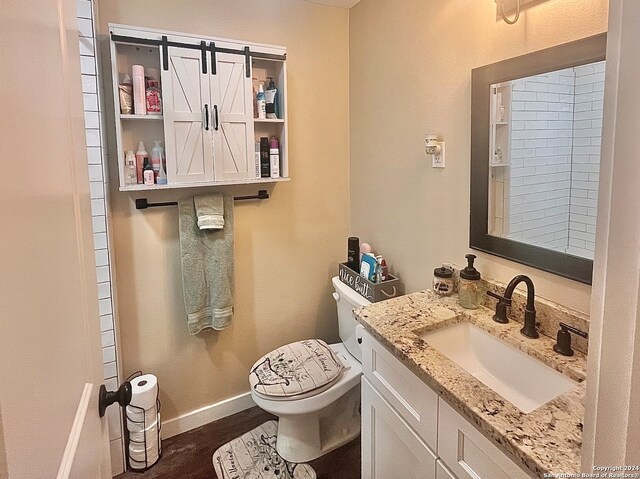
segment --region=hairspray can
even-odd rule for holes
[[[354,271],[358,273],[360,272],[360,265],[359,256],[360,250],[358,237],[348,237],[348,255],[347,266]]]

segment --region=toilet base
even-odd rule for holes
[[[280,416],[279,420],[276,447],[278,454],[287,461],[297,463],[304,463],[316,459],[356,438],[360,433],[361,418],[360,409],[361,388],[358,384],[329,406],[315,413],[304,415]]]

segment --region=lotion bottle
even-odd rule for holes
[[[144,161],[143,174],[144,180],[144,184],[147,186],[152,186],[155,184],[154,177],[154,172],[152,167],[150,163],[149,162],[149,158],[145,156]]]

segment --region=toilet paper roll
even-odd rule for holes
[[[135,460],[133,456],[130,456],[130,461],[137,463],[135,469],[145,469],[145,458],[144,454],[139,456],[135,455]],[[157,454],[152,456],[147,454],[147,467],[151,466],[159,459],[159,455]]]
[[[147,454],[153,451],[159,451],[159,442],[158,437],[154,435],[155,437],[151,443],[151,437],[148,438],[148,442],[145,448],[145,444],[146,443],[139,443],[129,442],[129,454],[140,454],[144,455],[145,450],[146,448]],[[139,460],[138,458],[134,460]]]
[[[131,420],[131,421],[140,422],[144,420],[148,422],[154,422],[157,414],[157,408],[154,406],[146,410],[132,406],[127,406],[126,411],[127,418]]]
[[[140,443],[130,441],[129,446],[129,451],[130,455],[135,455],[135,454],[144,456],[145,448],[148,454],[149,454],[155,451],[156,454],[159,449],[159,442],[157,434],[157,430],[154,434],[148,435],[147,437],[146,448],[144,442]],[[134,460],[140,460],[139,458]]]
[[[132,470],[142,470],[146,468],[147,467],[145,463],[143,462],[134,461],[134,460],[130,458],[129,460],[129,464]]]
[[[147,441],[147,445],[152,444],[150,443],[156,444],[158,441],[158,426],[156,422],[153,425],[144,431],[129,431],[129,438],[132,444],[136,444],[134,449],[138,448],[141,449],[141,445]]]
[[[127,428],[130,433],[137,432],[143,432],[150,429],[152,427],[157,427],[158,424],[156,420],[152,422],[147,422],[143,424],[142,422],[135,422],[127,419]]]
[[[145,420],[141,417],[133,414],[127,410],[127,417],[126,426],[129,432],[141,432],[155,426],[160,427],[160,415],[156,411],[152,410],[147,411],[145,415]]]
[[[152,465],[159,459],[159,453],[156,449],[155,451],[148,451],[146,458],[146,466],[145,463],[145,456],[144,452],[140,453],[129,453],[130,463],[131,467],[135,469],[143,469]]]
[[[157,376],[150,374],[145,374],[131,380],[132,392],[132,397],[129,405],[147,410],[155,407],[158,391],[158,385]]]

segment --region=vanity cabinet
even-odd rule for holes
[[[522,469],[404,365],[365,330],[362,337],[362,365],[363,369],[362,392],[362,477],[369,479],[394,477],[452,479],[527,479],[532,477]]]
[[[109,25],[116,132],[117,159],[121,191],[127,191],[288,181],[286,75],[286,49],[282,47],[119,25]],[[137,64],[159,72],[163,115],[120,114],[119,87],[125,74],[131,75],[131,66]],[[127,185],[125,181],[125,158],[127,149],[135,152],[141,139],[150,157],[154,141],[161,141],[164,148],[167,185],[146,186],[141,184]],[[269,77],[274,79],[277,88],[276,107],[278,118],[262,119],[254,118],[254,91],[261,82],[267,89]],[[279,143],[279,160],[277,176],[261,177],[259,153],[255,147],[260,138],[276,136]]]
[[[382,397],[365,377],[362,381],[362,435],[363,439],[362,452],[362,478],[385,479],[396,477],[407,479],[436,479],[436,456],[412,428],[407,424],[393,407]]]
[[[444,401],[440,399],[438,421],[438,455],[443,461],[459,479],[527,479],[531,477],[512,461],[465,419]]]

